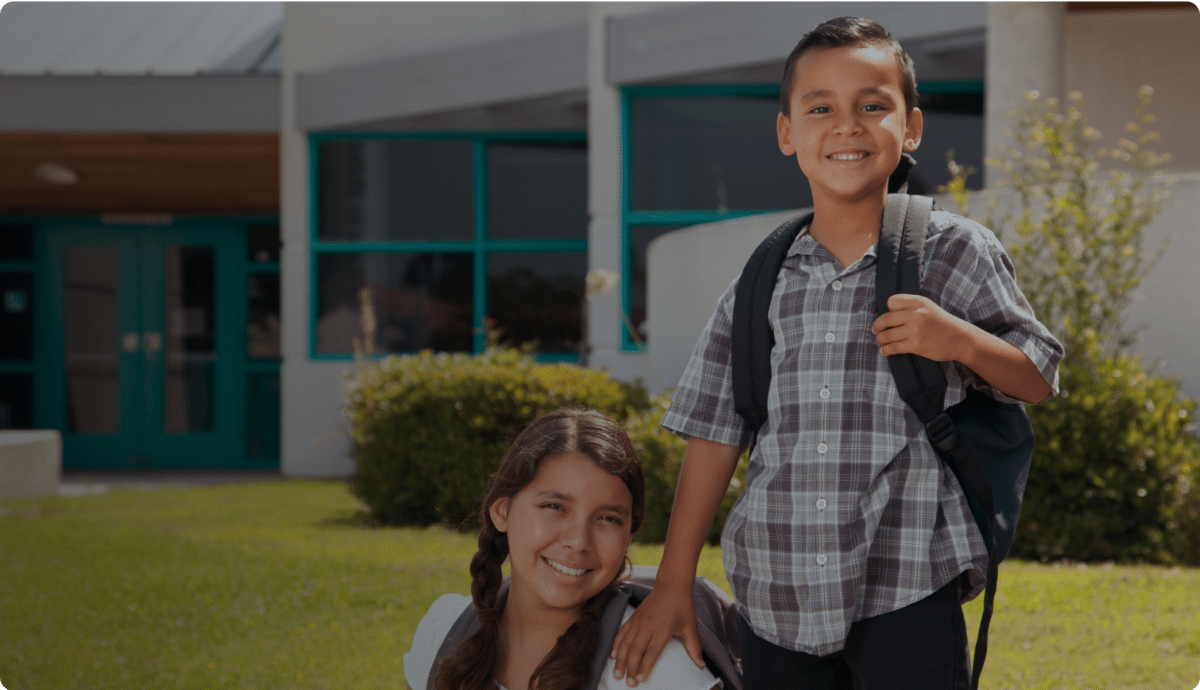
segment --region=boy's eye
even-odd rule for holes
[[[864,105],[863,110],[870,112],[876,112],[884,110],[883,106],[876,104],[869,104],[865,106]]]
[[[830,112],[830,109],[826,106],[818,106],[813,108],[808,112],[815,114],[822,114]]]

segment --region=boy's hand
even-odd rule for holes
[[[681,638],[690,657],[698,667],[704,668],[691,586],[674,588],[665,584],[657,585],[620,629],[613,643],[612,656],[616,661],[614,675],[617,680],[627,676],[626,684],[632,687],[645,680],[649,675],[662,651],[673,636]]]
[[[905,353],[920,355],[934,361],[963,361],[961,354],[970,324],[946,312],[930,299],[922,296],[906,294],[893,294],[888,301],[889,312],[881,316],[873,323],[872,330],[884,356]]]

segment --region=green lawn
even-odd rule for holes
[[[286,481],[199,488],[117,492],[101,496],[0,501],[0,681],[7,690],[273,688],[402,688],[400,659],[423,612],[441,592],[468,592],[467,560],[474,549],[473,537],[432,529],[370,529],[362,526],[356,502],[339,482]],[[1200,676],[1200,570],[1155,567],[1004,564],[983,687],[990,689],[1135,688],[1149,690],[1192,690]],[[724,586],[718,550],[706,551],[701,572]],[[636,563],[657,563],[659,548],[636,546],[632,555]],[[979,606],[968,607],[971,633]]]

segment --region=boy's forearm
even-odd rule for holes
[[[693,437],[688,443],[682,463],[665,543],[663,556],[655,584],[686,586],[690,593],[700,553],[741,454],[740,448]]]
[[[1046,382],[1041,373],[1027,355],[1014,345],[971,324],[965,324],[960,354],[955,359],[969,368],[994,388],[1011,397],[1031,403],[1039,403],[1052,393],[1052,387]]]

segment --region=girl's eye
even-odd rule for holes
[[[555,510],[561,510],[562,508],[561,504],[550,502],[552,503],[546,503],[541,506],[544,508]]]
[[[608,521],[618,526],[623,525],[623,521],[617,516],[613,515],[605,515],[600,519]]]

